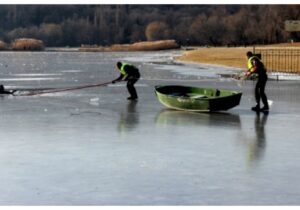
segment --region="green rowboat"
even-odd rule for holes
[[[212,88],[206,88],[183,86],[155,86],[155,92],[158,99],[162,104],[169,108],[179,110],[183,110],[201,112],[207,112],[227,110],[236,106],[239,105],[242,93],[237,91],[223,90],[216,89]]]

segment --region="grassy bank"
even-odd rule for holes
[[[185,52],[182,56],[177,58],[178,60],[188,62],[202,63],[206,64],[221,65],[228,66],[232,67],[245,68],[247,60],[245,55],[247,51],[252,51],[253,48],[239,48],[216,47],[212,48],[200,48],[198,49]]]
[[[247,64],[246,51],[253,51],[253,47],[212,47],[210,48],[200,48],[193,50],[185,52],[182,56],[177,58],[179,61],[190,62],[209,64],[217,65],[221,65],[246,69],[247,68]],[[262,46],[258,46],[255,48],[264,49],[300,49],[300,43],[289,43],[285,44],[267,45]],[[278,66],[282,66],[282,71],[285,71],[286,61],[284,57],[278,57],[273,58],[279,63]],[[295,58],[295,66],[298,62],[299,58]],[[296,72],[300,74],[300,69]],[[269,63],[273,61],[268,60]]]

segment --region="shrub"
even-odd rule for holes
[[[6,43],[0,40],[0,50],[6,50],[7,49],[6,44]]]
[[[12,46],[11,46],[13,50],[24,50],[35,51],[39,51],[44,49],[44,45],[42,41],[41,40],[26,38],[19,38],[21,39],[16,39],[12,44]]]

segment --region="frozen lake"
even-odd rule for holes
[[[164,52],[128,53],[16,52],[0,52],[0,82],[8,88],[27,89],[61,88],[108,82],[119,76],[113,66],[119,60],[134,63],[139,67],[142,77],[136,86],[139,97],[138,102],[129,102],[125,82],[101,87],[34,96],[0,96],[0,169],[0,205],[300,205],[300,151],[299,125],[300,121],[300,83],[296,81],[268,81],[266,93],[269,99],[273,101],[270,113],[257,115],[250,110],[254,103],[253,91],[255,82],[247,81],[241,85],[230,79],[221,78],[218,74],[238,72],[234,69],[204,65],[173,63],[173,56],[179,55],[180,51],[168,51]],[[154,94],[154,85],[171,85],[176,84],[241,90],[243,94],[240,105],[226,112],[206,114],[168,110],[159,103]]]

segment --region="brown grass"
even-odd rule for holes
[[[202,63],[209,64],[217,65],[221,65],[240,68],[247,69],[247,64],[246,51],[253,51],[253,47],[213,47],[211,48],[199,48],[195,50],[190,51],[186,51],[183,55],[177,58],[177,60],[188,62]],[[260,46],[256,46],[256,49],[269,49],[267,48],[276,49],[300,49],[300,43],[283,43],[283,44]],[[278,71],[287,72],[291,69],[295,69],[295,66],[288,66],[285,61],[283,57],[279,56],[275,57],[278,68]],[[299,59],[294,59],[294,63],[289,65],[297,65]],[[265,63],[268,69],[268,64],[273,62],[270,60],[269,59],[267,64]],[[300,69],[295,71],[300,74]],[[272,71],[269,68],[268,71]]]
[[[20,38],[22,39],[16,39],[12,44],[11,48],[14,50],[22,50],[39,51],[44,49],[44,45],[42,41],[41,40],[25,38]]]
[[[7,49],[6,44],[6,43],[0,40],[0,50],[6,50]]]
[[[178,60],[182,61],[200,63],[229,66],[241,68],[245,68],[246,66],[247,59],[246,58],[246,52],[248,51],[252,51],[253,48],[226,48],[219,47],[215,48],[201,48],[194,50],[185,52],[181,57],[177,58]]]
[[[102,52],[124,51],[153,51],[160,50],[175,49],[180,47],[176,42],[175,40],[161,40],[159,41],[151,41],[139,42],[131,44],[116,44],[108,47],[98,46],[100,47],[90,46],[84,46],[84,45],[78,50],[83,51]]]

